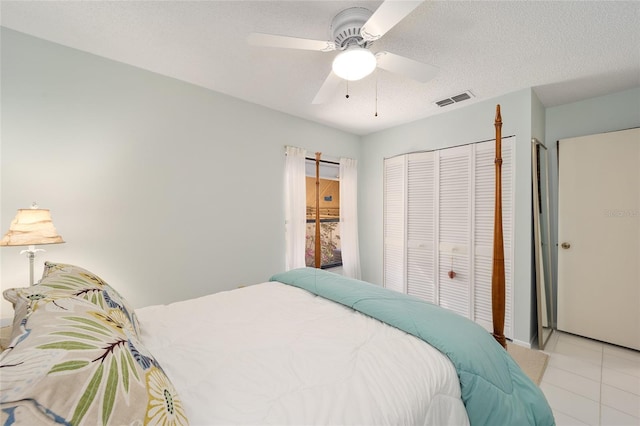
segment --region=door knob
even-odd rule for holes
[[[569,249],[571,247],[570,243],[566,242],[563,242],[561,245],[562,248],[565,249]]]

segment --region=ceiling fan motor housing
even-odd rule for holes
[[[373,13],[369,9],[358,7],[354,7],[343,10],[334,17],[331,25],[332,37],[338,50],[343,50],[352,45],[357,44],[362,47],[367,48],[373,42],[365,41],[360,34],[361,27],[366,23]]]

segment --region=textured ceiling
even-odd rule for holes
[[[381,1],[1,1],[0,6],[2,26],[191,83],[271,108],[357,134],[366,134],[532,86],[543,104],[549,107],[640,86],[640,2],[500,1],[426,1],[372,46],[374,52],[385,50],[436,66],[441,70],[436,78],[427,83],[419,83],[385,71],[378,71],[363,80],[349,84],[349,99],[345,99],[346,84],[342,85],[331,101],[320,105],[310,104],[329,72],[335,51],[328,53],[248,46],[245,39],[251,31],[323,40],[329,40],[331,20],[336,13],[351,6],[360,6],[375,10]],[[433,102],[469,89],[476,98],[440,109]],[[375,117],[376,81],[379,116]]]

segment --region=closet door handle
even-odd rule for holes
[[[561,245],[562,248],[565,249],[569,249],[571,246],[571,244],[567,242],[563,242]]]

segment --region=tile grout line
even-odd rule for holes
[[[555,365],[550,365],[549,362],[548,366],[565,372],[571,374],[575,375],[587,380],[598,383],[602,383],[602,365],[601,368],[601,372],[600,379],[596,380],[583,374],[578,373],[572,370]],[[594,366],[597,364],[578,359],[581,361]],[[576,393],[560,386],[557,386],[574,393]],[[551,354],[549,354],[549,361],[551,361]],[[574,356],[570,358],[575,359]],[[544,375],[543,378],[544,381]],[[580,395],[583,396],[585,395]],[[598,402],[600,401],[595,401]]]
[[[555,385],[546,381],[546,386],[551,386],[576,396],[590,400],[598,404],[598,425],[601,426],[600,413],[600,401],[594,401],[587,397],[572,390],[568,389],[561,385]],[[573,414],[563,410],[556,407],[552,407],[552,411],[553,410],[566,416],[573,419],[581,424],[586,424],[584,421],[576,417]],[[571,374],[574,374],[588,380],[594,381],[593,379],[559,367],[553,367]],[[555,346],[554,351],[550,351],[548,354],[550,358],[550,361],[553,355],[557,355],[555,352]],[[559,335],[557,341],[556,339],[556,344],[559,343],[560,337]],[[544,375],[542,380],[544,382]]]
[[[589,377],[575,372],[576,371],[568,370],[568,369],[557,366],[551,366],[551,367],[568,373],[573,375],[578,376],[586,380],[593,381],[591,382],[601,383],[601,380],[595,380]]]
[[[588,423],[578,418],[574,415],[573,414],[563,410],[556,407],[551,407],[552,411],[555,411],[573,419],[577,421],[581,424],[588,424]],[[578,394],[572,391],[565,389],[562,387],[547,382],[546,385],[549,386],[559,389],[577,396],[585,398],[584,397],[584,396]],[[546,394],[545,397],[546,399]]]
[[[581,424],[586,424],[586,423],[572,415],[557,409],[552,408],[552,411],[555,411],[573,419]]]
[[[600,354],[599,354],[602,360],[604,347],[602,344],[599,348],[595,349],[592,347],[588,347],[572,342],[567,341],[563,341],[564,346],[565,345],[569,345],[570,347],[577,348],[580,350],[585,351],[596,352],[600,352]],[[578,358],[578,359],[586,363],[593,364],[597,364],[593,362],[583,358]]]
[[[604,346],[602,346],[601,351],[600,380],[600,384],[599,389],[600,387],[599,400],[598,410],[599,414],[599,419],[598,421],[599,425],[602,425],[602,396],[603,380],[604,358]]]

